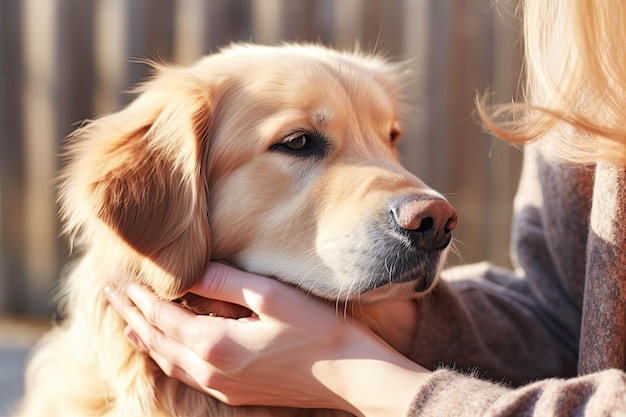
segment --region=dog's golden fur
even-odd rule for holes
[[[131,278],[150,286],[161,298],[172,300],[184,295],[210,259],[228,262],[246,270],[275,277],[315,295],[340,302],[353,298],[364,303],[381,299],[404,298],[428,290],[435,281],[456,217],[448,211],[443,234],[430,251],[412,250],[408,236],[389,230],[390,203],[413,198],[419,201],[395,216],[410,226],[406,212],[428,200],[444,201],[442,197],[400,166],[396,146],[402,112],[402,70],[377,57],[333,51],[320,46],[286,45],[278,48],[236,44],[187,68],[158,65],[155,77],[138,89],[138,97],[126,108],[88,123],[69,138],[68,162],[60,178],[61,215],[80,255],[70,268],[61,297],[66,320],[43,339],[28,366],[25,397],[20,407],[23,416],[163,416],[292,415],[296,410],[228,407],[167,377],[123,338],[124,322],[106,302],[103,289],[115,278],[121,287]],[[238,315],[215,305],[212,312],[224,315]]]

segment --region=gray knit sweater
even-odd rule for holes
[[[538,149],[533,153],[527,151],[515,205],[512,244],[513,259],[517,269],[513,272],[482,264],[458,267],[446,272],[447,276],[430,297],[420,302],[420,321],[411,359],[432,369],[439,368],[418,391],[409,416],[593,416],[626,415],[626,310],[626,172],[601,163],[592,169],[546,161]]]

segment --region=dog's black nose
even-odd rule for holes
[[[456,228],[457,222],[457,216],[453,207],[445,200],[438,198],[417,198],[402,199],[395,204],[391,208],[393,220],[398,228],[409,237],[415,246],[429,253],[436,250],[445,248],[449,243],[451,239],[451,232]]]

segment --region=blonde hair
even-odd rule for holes
[[[548,149],[557,157],[575,163],[592,164],[602,160],[626,167],[626,1],[620,0],[523,0],[522,9],[524,44],[525,85],[520,103],[488,107],[486,94],[477,99],[478,114],[487,129],[497,136],[514,143],[523,144],[538,140],[547,141]]]

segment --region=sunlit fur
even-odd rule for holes
[[[319,46],[288,45],[277,47],[237,45],[203,59],[189,68],[157,65],[154,77],[137,90],[138,96],[127,108],[87,123],[69,139],[66,165],[60,177],[60,207],[67,234],[73,239],[76,259],[70,267],[61,296],[65,321],[42,340],[28,367],[21,415],[37,417],[106,416],[167,416],[294,415],[308,411],[228,407],[165,376],[123,337],[124,322],[106,302],[103,288],[115,279],[122,288],[131,278],[149,286],[163,299],[171,300],[182,296],[199,276],[209,259],[224,261],[249,271],[276,277],[318,296],[343,302],[350,298],[362,302],[415,296],[416,281],[435,283],[445,250],[424,255],[415,262],[414,281],[392,284],[397,268],[407,268],[390,255],[383,259],[392,239],[380,232],[389,227],[389,204],[395,198],[410,196],[441,197],[400,166],[395,140],[401,125],[403,68],[365,54],[336,52]],[[274,146],[300,129],[324,139],[324,155],[303,156],[277,151]],[[388,275],[378,276],[371,272],[383,268]],[[232,315],[216,306],[215,314]]]
[[[555,157],[576,163],[591,164],[602,160],[622,166],[626,165],[626,56],[626,3],[622,0],[523,0],[522,8],[525,74],[525,87],[520,103],[488,109],[486,95],[478,100],[479,113],[487,128],[498,136],[515,143],[526,143],[541,139]]]

